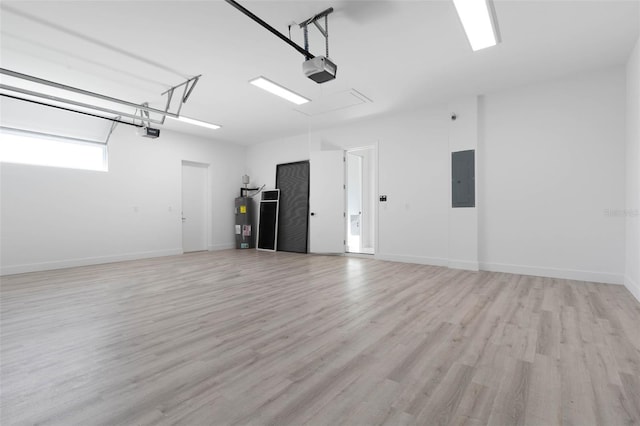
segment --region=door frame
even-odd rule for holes
[[[372,160],[371,164],[373,169],[373,178],[371,182],[372,185],[373,207],[371,212],[373,225],[373,257],[376,258],[379,252],[379,209],[380,209],[379,194],[379,139],[367,145],[359,145],[352,147],[344,148],[345,152],[345,156],[354,151],[360,151],[370,149],[372,153]],[[351,253],[346,251],[346,244],[345,247],[345,253],[348,255],[361,256],[359,255],[371,256],[370,254],[362,253]],[[348,210],[348,187],[345,193],[345,209]],[[347,233],[348,229],[345,223],[345,239],[348,237]],[[347,165],[345,161],[345,177],[347,174]]]
[[[362,211],[364,210],[363,182],[364,178],[363,169],[363,157],[362,157],[353,153],[362,150],[354,149],[345,150],[345,195],[346,225],[345,236],[346,234],[345,243],[345,253],[358,254],[362,254]],[[349,230],[351,225],[350,204],[349,205],[350,197],[350,191],[351,189],[349,184],[350,180],[349,155],[359,158],[360,172],[359,180],[360,180],[360,198],[359,202],[360,208],[360,238],[359,251],[350,251],[349,239],[350,235]]]
[[[181,176],[180,189],[180,225],[181,245],[182,253],[185,254],[184,247],[184,229],[182,224],[184,196],[183,186],[184,182],[183,170],[184,166],[203,168],[206,170],[205,193],[205,232],[206,236],[205,243],[205,247],[204,251],[210,251],[212,246],[211,232],[212,228],[211,187],[211,171],[209,163],[197,162],[189,160],[182,160],[180,172]]]

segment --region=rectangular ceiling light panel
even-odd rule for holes
[[[219,129],[221,126],[215,124],[202,121],[182,116],[180,116],[176,118],[170,116],[166,117],[172,119],[179,121],[190,124],[212,129]]]
[[[271,93],[287,100],[297,105],[300,105],[309,102],[310,100],[275,83],[261,76],[254,79],[248,82],[258,87]]]
[[[453,0],[456,9],[473,51],[475,51],[496,45],[498,41],[497,31],[496,31],[492,17],[492,10],[488,2],[492,0]]]

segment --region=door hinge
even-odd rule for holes
[[[343,212],[343,217],[346,217],[346,212]]]
[[[343,184],[343,189],[346,190],[346,184]]]

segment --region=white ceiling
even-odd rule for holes
[[[461,95],[482,94],[504,88],[625,63],[638,37],[639,0],[612,1],[495,0],[495,9],[503,42],[492,48],[472,53],[451,0],[387,1],[258,1],[238,0],[241,4],[285,34],[290,22],[299,22],[327,8],[335,9],[329,20],[330,56],[338,66],[338,79],[318,86],[301,72],[302,55],[225,2],[220,1],[3,1],[1,5],[1,67],[139,103],[147,101],[158,107],[164,103],[159,93],[193,75],[204,75],[181,112],[187,116],[220,124],[224,127],[214,131],[168,121],[164,127],[244,144],[251,144],[331,126],[359,118],[435,104]],[[374,101],[335,111],[310,116],[295,110],[296,106],[248,84],[249,80],[261,74],[319,103],[332,104],[332,95],[353,89]],[[311,27],[311,53],[324,54],[324,43],[316,29]],[[291,28],[292,39],[302,45],[302,32],[296,27]]]

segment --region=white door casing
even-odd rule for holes
[[[377,173],[376,160],[377,145],[370,145],[351,149],[347,151],[347,217],[352,221],[358,218],[360,226],[359,233],[352,233],[353,229],[347,229],[346,239],[347,243],[347,251],[352,253],[375,254],[375,234],[377,218]]]
[[[364,207],[362,202],[363,196],[363,160],[361,156],[347,151],[346,156],[346,166],[347,218],[347,228],[346,239],[347,243],[346,252],[359,253],[362,246],[363,230],[362,215]]]
[[[183,161],[182,166],[182,231],[183,253],[207,250],[207,210],[208,165]]]

